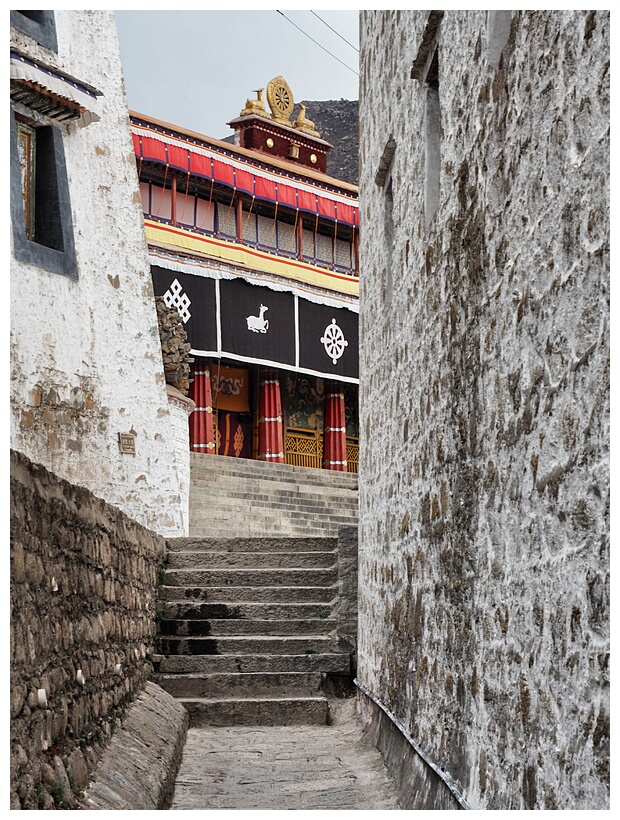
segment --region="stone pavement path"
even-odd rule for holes
[[[361,726],[354,715],[354,700],[338,702],[334,726],[245,726],[190,728],[170,809],[242,809],[359,810],[399,809],[394,789],[379,752],[363,739]]]

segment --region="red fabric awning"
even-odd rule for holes
[[[187,149],[173,145],[167,145],[167,150],[168,162],[170,166],[186,173],[189,169],[190,165],[190,154]]]
[[[278,183],[277,188],[277,199],[278,203],[297,209],[297,189],[285,184]]]
[[[336,217],[336,202],[318,194],[317,200],[318,198],[318,212],[320,216],[324,216],[335,221]]]
[[[191,174],[208,179],[213,179],[213,164],[211,158],[195,154],[191,154],[190,159],[190,170]]]
[[[262,199],[274,201],[276,200],[276,186],[274,181],[260,177],[256,177],[256,197]]]
[[[298,191],[298,207],[302,210],[313,213],[317,212],[316,194],[300,189]]]
[[[215,181],[223,185],[243,191],[255,197],[314,214],[352,226],[358,226],[358,208],[354,200],[349,204],[337,199],[331,199],[327,193],[318,189],[316,193],[295,186],[294,182],[277,182],[252,171],[239,168],[215,157],[210,157],[194,151],[189,147],[181,146],[170,140],[163,141],[155,138],[133,134],[134,151],[137,157],[149,161],[160,162],[185,173]]]
[[[216,159],[213,159],[213,172],[215,181],[219,182],[234,188],[235,187],[234,170],[233,166]]]
[[[147,137],[141,137],[140,142],[141,152],[140,156],[145,160],[156,161],[167,163],[167,154],[165,144],[156,139]]]
[[[255,175],[248,171],[238,169],[235,169],[236,185],[237,189],[244,191],[254,196],[254,187]]]

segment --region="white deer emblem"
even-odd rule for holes
[[[264,314],[268,307],[261,304],[260,307],[260,311],[258,316],[250,316],[246,318],[248,329],[254,332],[266,333],[269,327],[269,321],[264,318]]]

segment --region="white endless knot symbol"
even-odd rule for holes
[[[178,279],[176,278],[164,296],[164,301],[167,307],[176,307],[184,324],[191,318],[191,314],[188,309],[191,304],[191,302],[187,295],[183,291]]]
[[[341,329],[337,324],[334,317],[331,324],[327,326],[320,340],[323,345],[327,353],[332,359],[334,366],[342,355],[348,344]]]

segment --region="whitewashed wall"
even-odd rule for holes
[[[79,273],[77,281],[11,259],[11,446],[67,480],[84,486],[161,535],[183,534],[178,472],[173,469],[175,438],[171,428],[135,165],[114,16],[108,11],[56,12],[58,55],[54,55],[12,29],[12,43],[101,91],[102,120],[80,129],[71,125],[64,141]],[[135,432],[137,455],[121,455],[117,441],[118,432]]]
[[[609,806],[609,17],[608,12],[516,11],[507,30],[500,18],[491,27],[486,12],[446,12],[439,33],[439,194],[437,211],[426,230],[424,89],[409,75],[423,38],[428,11],[364,11],[361,15],[360,159],[361,277],[359,680],[403,722],[419,745],[456,780],[472,807],[589,809]],[[397,143],[391,165],[392,197],[374,181],[390,136]]]

